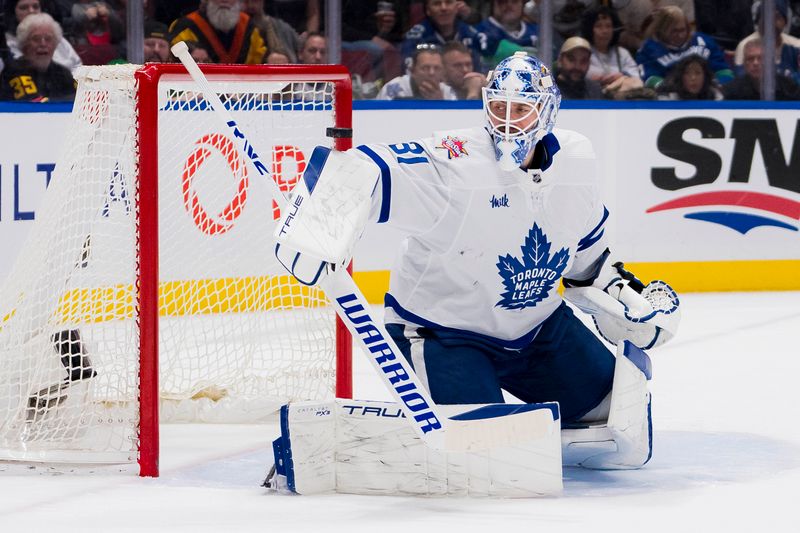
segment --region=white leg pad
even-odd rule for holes
[[[642,466],[650,459],[652,452],[652,428],[650,408],[650,395],[647,384],[651,374],[649,358],[645,352],[626,341],[618,346],[609,413],[607,423],[575,429],[566,429],[562,431],[562,448],[565,465],[577,465],[594,469],[636,469]]]
[[[445,495],[512,498],[559,494],[563,489],[560,432],[557,404],[541,404],[542,408],[553,413],[551,426],[544,437],[524,444],[474,452],[449,452],[435,450],[425,445],[395,403],[349,400],[336,400],[324,403],[294,403],[283,407],[281,413],[282,436],[273,443],[276,459],[277,487],[301,494],[332,492],[363,494],[441,496]],[[478,406],[438,406],[448,417]]]

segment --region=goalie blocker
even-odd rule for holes
[[[371,203],[370,199],[377,182],[378,176],[376,168],[370,163],[348,154],[317,146],[314,150],[301,179],[293,189],[289,203],[276,227],[274,235],[278,243],[275,250],[276,257],[286,269],[302,283],[308,285],[316,285],[326,269],[328,264],[345,267],[352,256],[353,250],[366,225]]]
[[[647,381],[651,378],[650,360],[646,353],[629,342],[622,342],[618,348],[608,417],[603,423],[562,428],[557,403],[529,404],[549,426],[539,437],[515,445],[476,452],[448,452],[427,447],[403,418],[402,410],[394,403],[337,399],[329,402],[302,402],[285,405],[281,411],[281,436],[273,442],[274,465],[263,486],[273,490],[303,494],[332,492],[388,495],[526,497],[559,494],[563,489],[562,464],[597,469],[637,469],[649,461],[652,451],[652,429]],[[449,415],[471,410],[477,406],[437,406]],[[484,407],[510,413],[520,406],[500,404]]]

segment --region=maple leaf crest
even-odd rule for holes
[[[508,309],[520,309],[535,305],[546,298],[555,285],[560,280],[569,258],[568,248],[563,248],[550,257],[551,244],[544,233],[535,222],[521,247],[522,254],[520,259],[509,254],[499,256],[497,266],[506,291],[501,294],[501,299],[495,305]]]

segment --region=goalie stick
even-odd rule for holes
[[[451,418],[443,416],[382,324],[374,319],[368,303],[345,268],[335,268],[319,284],[334,308],[372,364],[378,376],[397,402],[423,442],[436,449],[452,451],[476,451],[512,445],[540,438],[552,430],[553,412],[533,404],[523,404],[509,410],[507,405],[501,409],[491,406],[481,407]],[[215,113],[234,137],[239,150],[269,185],[272,197],[283,210],[288,201],[260,158],[256,149],[238,125],[189,53],[185,42],[178,42],[170,50],[181,61]]]

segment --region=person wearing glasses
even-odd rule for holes
[[[69,70],[53,60],[56,48],[63,37],[61,27],[50,15],[43,13],[28,15],[17,27],[16,36],[23,56],[13,60],[4,70],[0,79],[0,100],[44,102],[51,101],[71,101],[75,95],[75,82]]]
[[[419,44],[411,58],[411,65],[407,74],[395,78],[386,83],[381,89],[376,99],[383,100],[417,99],[424,100],[457,100],[458,97],[453,89],[444,82],[445,71],[442,52],[439,46],[434,44]]]

